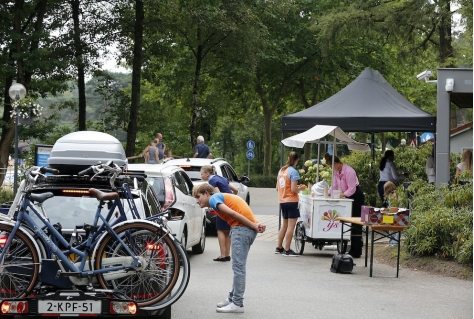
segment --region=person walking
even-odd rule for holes
[[[156,146],[156,141],[151,141],[149,144],[149,145],[145,154],[145,163],[148,164],[156,164],[160,161],[158,160],[159,156],[158,149]]]
[[[201,208],[210,207],[214,209],[220,217],[224,219],[230,226],[232,260],[233,278],[232,288],[224,302],[218,302],[216,311],[222,313],[244,313],[244,308],[243,302],[246,283],[246,264],[249,251],[256,237],[257,233],[263,233],[267,227],[263,224],[258,223],[252,211],[246,202],[237,195],[224,193],[214,193],[214,187],[207,183],[203,183],[194,187],[193,194]]]
[[[214,193],[228,193],[238,195],[238,189],[231,184],[229,182],[226,178],[215,174],[214,166],[210,165],[205,165],[201,167],[201,177],[203,181],[207,181],[210,185],[214,187]],[[231,261],[230,252],[231,245],[230,232],[230,225],[224,220],[217,215],[216,216],[216,224],[217,236],[220,249],[220,256],[212,260],[215,261]]]
[[[397,195],[395,191],[397,187],[396,186],[393,182],[389,181],[384,184],[384,194],[387,200],[386,199],[387,205],[387,207],[391,208],[396,200],[397,200]],[[400,240],[400,233],[396,231],[394,236],[392,231],[389,231],[389,242],[388,246],[395,246],[397,245],[399,240]]]
[[[290,247],[296,223],[300,215],[298,206],[299,198],[298,194],[299,190],[304,189],[304,185],[298,185],[298,181],[300,180],[300,176],[298,172],[294,167],[298,164],[299,158],[297,152],[290,152],[286,163],[280,170],[277,177],[276,189],[278,193],[280,209],[283,220],[281,227],[278,234],[277,242],[277,246],[275,250],[275,254],[281,254],[286,257],[295,257],[299,256]]]
[[[164,155],[166,150],[166,144],[165,144],[162,142],[163,138],[162,133],[157,133],[156,136],[156,145],[158,149],[159,155],[159,159],[158,163],[162,163],[164,159]]]
[[[202,136],[198,136],[197,139],[197,143],[195,147],[195,152],[193,156],[195,158],[212,158],[212,153],[211,153],[209,148],[204,142],[204,137]]]
[[[352,217],[361,217],[361,208],[364,203],[365,197],[358,180],[357,175],[354,169],[348,165],[341,162],[337,156],[328,156],[329,161],[325,164],[329,166],[333,165],[334,168],[332,185],[327,192],[331,195],[333,190],[341,190],[340,198],[346,198],[353,199],[352,204]],[[363,246],[362,237],[362,226],[360,225],[352,224],[351,235],[350,239],[351,243],[351,247],[349,253],[353,258],[360,258]]]
[[[393,150],[386,150],[384,155],[379,164],[380,174],[379,181],[377,186],[378,194],[382,202],[382,207],[387,207],[387,205],[384,194],[384,187],[385,183],[389,181],[395,184],[399,180],[405,179],[406,174],[398,174],[396,166],[394,162],[394,154]]]

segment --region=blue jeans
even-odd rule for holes
[[[245,226],[233,226],[230,232],[231,242],[231,246],[232,268],[234,273],[232,290],[229,293],[228,299],[238,306],[243,306],[243,296],[245,291],[246,279],[246,263],[250,247],[253,243],[256,237],[257,233],[253,230]]]
[[[390,238],[389,243],[389,245],[397,245],[399,240],[400,240],[400,232],[395,232],[389,231],[389,234],[393,236],[394,238],[395,239]]]

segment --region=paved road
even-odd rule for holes
[[[473,284],[469,281],[435,276],[425,273],[401,268],[399,278],[393,278],[396,272],[395,268],[380,264],[374,264],[374,277],[369,277],[367,268],[363,267],[363,259],[356,259],[357,265],[351,275],[335,274],[329,271],[333,250],[318,250],[308,246],[301,257],[290,258],[274,254],[278,221],[278,209],[276,193],[273,189],[251,189],[251,206],[260,221],[267,224],[267,232],[258,236],[250,251],[247,270],[247,286],[245,296],[245,314],[220,314],[215,311],[215,305],[226,297],[232,283],[231,262],[219,263],[211,260],[219,255],[216,237],[208,237],[204,254],[200,255],[190,255],[192,273],[188,288],[182,297],[172,308],[173,318],[182,319],[233,318],[264,319],[268,318],[277,319],[297,318],[301,319],[326,318],[414,318],[420,319],[447,318],[473,318]]]

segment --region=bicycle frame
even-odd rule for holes
[[[121,270],[132,269],[136,269],[143,266],[144,260],[137,258],[117,234],[113,231],[112,227],[100,213],[104,203],[99,204],[94,218],[93,227],[97,227],[99,219],[104,223],[95,231],[90,232],[84,247],[89,248],[92,246],[100,228],[103,228],[113,235],[115,239],[118,243],[122,244],[129,257],[115,257],[113,263],[116,263],[116,258],[121,258],[124,263],[130,263],[126,266],[116,266],[95,270],[85,268],[90,249],[79,250],[75,247],[70,247],[67,254],[74,253],[80,257],[80,261],[79,265],[70,261],[67,257],[51,239],[33,220],[27,213],[27,209],[30,208],[48,230],[53,238],[66,247],[69,247],[67,240],[34,208],[29,199],[25,196],[23,200],[21,208],[18,213],[17,220],[9,238],[4,246],[9,246],[14,236],[20,227],[23,221],[32,228],[33,232],[45,243],[56,257],[61,261],[63,266],[70,272],[78,274],[83,277],[91,276],[103,273],[109,273]],[[116,273],[116,277],[110,279],[117,279],[128,275],[125,273]],[[122,205],[115,203],[123,214],[123,209]],[[0,259],[3,258],[4,251],[0,255]],[[114,210],[109,211],[108,218]]]

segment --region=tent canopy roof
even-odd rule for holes
[[[320,140],[331,134],[337,140],[342,141],[335,144],[347,144],[350,150],[365,151],[371,150],[367,144],[360,143],[355,141],[345,134],[340,128],[336,126],[317,125],[304,132],[287,138],[281,141],[283,145],[290,147],[303,148],[306,143],[333,143]]]
[[[436,132],[436,117],[420,109],[408,101],[387,82],[379,72],[366,68],[355,80],[346,87],[326,100],[307,109],[293,114],[287,115],[282,118],[282,131],[303,132],[317,124],[337,126],[347,132]]]

